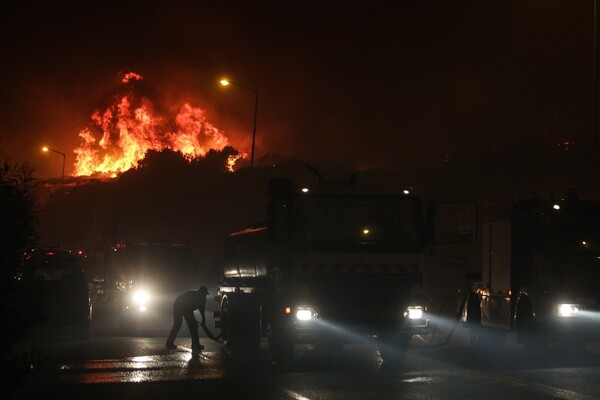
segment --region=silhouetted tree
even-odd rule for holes
[[[234,148],[229,146],[227,146],[219,151],[211,149],[205,156],[204,161],[208,171],[223,172],[227,172],[227,161],[230,156],[236,156],[240,153]]]
[[[1,319],[4,323],[3,335],[4,339],[3,343],[4,347],[0,361],[2,368],[0,372],[2,379],[10,383],[14,381],[26,370],[27,356],[20,353],[19,348],[20,341],[37,322],[35,307],[35,296],[22,290],[17,279],[20,265],[24,252],[36,243],[37,237],[38,215],[35,196],[36,181],[32,177],[32,171],[26,164],[20,165],[13,165],[6,161],[2,161],[0,168],[0,267],[0,301]]]

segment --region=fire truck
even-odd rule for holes
[[[468,328],[472,345],[484,348],[503,344],[508,332],[515,333],[518,342],[531,349],[544,349],[550,346],[583,347],[587,342],[600,339],[600,323],[598,317],[600,310],[600,201],[580,200],[573,194],[557,201],[537,199],[488,203],[482,206],[479,221],[481,237],[481,268],[479,274],[460,295],[459,308],[460,321]]]
[[[439,255],[430,250],[421,200],[404,187],[374,188],[351,179],[346,182],[327,182],[323,180],[306,186],[283,177],[269,179],[266,221],[229,234],[225,239],[222,266],[222,277],[215,300],[221,305],[215,315],[215,326],[220,328],[226,351],[257,352],[263,337],[267,341],[271,356],[277,365],[289,365],[293,358],[296,345],[327,351],[340,351],[344,345],[370,340],[377,344],[382,360],[392,363],[404,360],[413,335],[426,333],[429,328],[428,308],[431,302],[423,293],[429,282],[424,276],[425,264],[439,260]]]

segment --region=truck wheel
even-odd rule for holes
[[[291,366],[293,359],[293,355],[294,345],[286,338],[278,327],[273,324],[268,324],[267,330],[268,344],[272,362],[273,362],[278,369],[287,369]]]
[[[231,325],[231,320],[229,302],[227,298],[223,298],[220,308],[221,335],[221,339],[226,347],[228,347],[232,344],[230,343]]]
[[[222,332],[221,337],[226,347],[231,351],[247,353],[251,355],[258,353],[261,339],[261,323],[260,309],[259,305],[249,299],[236,296],[232,298],[224,298],[221,305],[220,315]]]
[[[282,341],[275,346],[272,352],[272,361],[281,369],[287,369],[291,367],[293,360],[293,344],[285,341]]]
[[[398,366],[404,362],[407,357],[408,350],[410,343],[410,335],[405,333],[397,334],[399,333],[383,333],[378,340],[378,350],[383,361],[386,365],[393,366]]]
[[[249,352],[253,354],[257,354],[259,350],[262,335],[261,320],[261,309],[259,305],[250,301],[245,311],[244,336],[244,348]]]
[[[234,314],[232,314],[230,338],[234,338],[236,349],[245,356],[253,357],[258,355],[261,339],[261,311],[260,306],[257,302],[250,298],[236,298],[235,302],[230,305],[236,307],[231,309]]]

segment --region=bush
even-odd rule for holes
[[[0,307],[2,321],[9,322],[4,330],[5,346],[7,351],[3,351],[0,362],[2,366],[0,373],[4,379],[10,382],[19,379],[23,370],[27,369],[29,363],[28,354],[29,350],[24,349],[22,342],[37,322],[35,307],[35,297],[19,288],[19,271],[23,254],[30,248],[36,244],[39,213],[35,197],[36,181],[32,176],[32,171],[27,164],[15,165],[5,161],[1,161],[0,170],[0,267]]]

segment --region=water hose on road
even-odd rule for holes
[[[468,298],[468,295],[465,295],[458,310],[456,318],[452,327],[449,333],[443,342],[435,345],[432,344],[437,328],[439,322],[437,322],[432,333],[431,339],[427,340],[420,335],[417,335],[421,340],[429,344],[433,347],[438,347],[443,346],[448,344],[452,337],[459,322]],[[445,307],[447,302],[450,295],[448,295],[445,300],[438,315],[442,315],[441,314]]]
[[[202,324],[199,326],[201,326],[207,337],[217,342],[222,344],[224,342],[220,339],[222,335],[222,331],[219,335],[216,336],[210,331],[206,325],[207,324]]]

